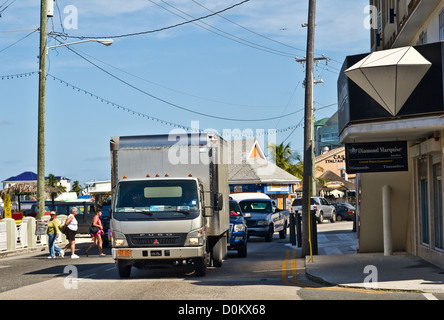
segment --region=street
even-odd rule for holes
[[[71,259],[69,251],[65,258],[47,259],[48,251],[39,251],[0,259],[0,300],[42,300],[57,299],[80,300],[198,300],[202,301],[223,300],[237,301],[248,300],[409,300],[426,300],[422,293],[384,291],[334,287],[313,282],[307,279],[304,272],[305,260],[297,256],[297,250],[290,245],[288,238],[281,241],[276,233],[272,242],[265,242],[263,238],[251,237],[248,244],[248,257],[239,259],[236,251],[230,252],[221,268],[209,267],[205,277],[196,277],[191,269],[180,267],[139,270],[134,268],[130,279],[120,279],[108,248],[103,250],[109,256],[99,257],[95,247],[87,258],[83,253],[90,243],[89,238],[82,238],[76,246],[80,259]],[[352,226],[351,222],[318,224],[318,236],[351,230]],[[444,296],[434,295],[439,299],[444,299]]]

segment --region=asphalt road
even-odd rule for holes
[[[57,299],[80,300],[173,300],[183,303],[183,301],[246,301],[337,300],[345,301],[354,300],[416,300],[425,299],[422,294],[412,293],[364,290],[330,287],[307,280],[304,273],[305,260],[297,256],[296,251],[289,243],[289,239],[281,240],[276,233],[273,242],[266,242],[261,238],[251,237],[248,246],[248,256],[240,259],[235,251],[231,252],[221,268],[209,267],[205,277],[196,277],[190,268],[169,268],[141,270],[133,268],[131,279],[120,279],[109,249],[104,249],[108,257],[99,257],[94,249],[87,258],[83,252],[89,244],[89,239],[76,246],[81,259],[70,259],[69,253],[63,258],[47,259],[48,251],[39,251],[0,259],[0,300],[48,300]],[[333,224],[327,223],[318,226],[318,234],[352,227],[348,221]]]

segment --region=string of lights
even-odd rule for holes
[[[191,132],[203,132],[206,130],[196,129],[195,127],[191,127],[179,124],[152,116],[132,109],[132,108],[127,107],[99,96],[87,90],[74,85],[64,80],[49,73],[47,73],[47,77],[70,88],[75,91],[89,96],[97,100],[102,103],[106,104],[133,115],[148,119],[148,120],[157,122],[164,125],[185,130]],[[252,130],[228,129],[218,130],[217,133],[222,136],[224,133],[229,132],[231,136],[236,138],[260,136],[286,132],[292,130],[293,133],[298,128],[302,126],[302,120],[297,123],[299,124],[277,129],[272,129],[264,130],[266,129],[256,130],[255,134]],[[31,76],[39,73],[36,71],[35,71],[16,74],[4,75],[0,76],[1,80],[11,80]],[[296,112],[302,111],[304,109],[301,109]]]
[[[4,75],[0,76],[1,80],[7,80],[21,78],[31,76],[35,74],[38,74],[38,71],[33,71],[35,72],[29,72],[16,74]]]
[[[117,103],[111,101],[97,95],[89,91],[76,86],[69,83],[64,80],[57,77],[51,74],[47,73],[47,76],[60,83],[66,85],[64,86],[69,87],[75,91],[88,95],[93,98],[101,102],[116,108],[127,112],[133,115],[148,119],[148,120],[155,121],[161,124],[171,126],[171,127],[183,129],[191,132],[196,131],[196,128],[191,127],[179,124],[148,115]],[[302,122],[301,120],[297,125],[290,126],[285,128],[278,129],[262,130],[257,130],[255,136],[266,135],[273,133],[282,133],[287,131],[296,129],[296,128],[301,126]],[[244,137],[253,136],[253,134],[248,134],[248,131],[244,130],[244,131],[238,134],[236,130],[232,130],[233,137]],[[220,130],[217,132],[221,135],[225,130]],[[198,130],[199,132],[203,132],[205,130]]]

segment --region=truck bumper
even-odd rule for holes
[[[152,248],[112,248],[112,256],[114,260],[165,260],[186,259],[190,258],[203,257],[205,252],[204,247],[203,246],[199,247],[174,247]]]
[[[253,236],[259,236],[261,237],[266,235],[269,231],[269,227],[268,225],[263,227],[248,228],[248,235]]]

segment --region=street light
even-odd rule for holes
[[[53,46],[47,47],[46,54],[48,54],[49,49],[51,49],[64,46],[68,46],[82,43],[89,42],[97,42],[102,44],[106,46],[110,46],[113,42],[113,40],[111,39],[85,39],[87,40],[83,40],[75,42],[64,44],[57,45]]]
[[[39,63],[39,89],[38,112],[38,139],[37,172],[37,194],[39,209],[37,216],[39,220],[45,215],[45,136],[45,113],[46,79],[46,56],[49,49],[57,47],[73,45],[75,44],[94,41],[108,46],[113,43],[113,39],[91,39],[79,41],[71,43],[58,45],[50,47],[47,47],[47,16],[48,14],[47,7],[48,9],[47,0],[41,0],[40,25],[40,40]]]

